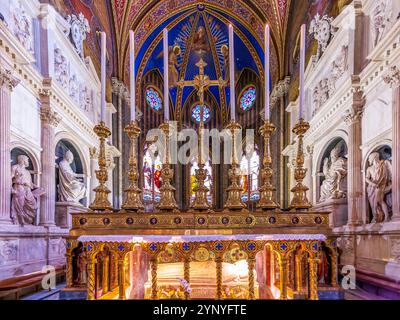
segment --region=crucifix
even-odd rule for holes
[[[204,95],[207,88],[211,86],[218,86],[222,88],[227,85],[227,82],[221,78],[218,80],[210,80],[208,76],[205,74],[204,70],[207,64],[202,58],[195,64],[199,69],[199,74],[194,77],[194,80],[190,81],[181,80],[176,84],[182,89],[186,86],[190,86],[195,87],[197,91],[197,95],[199,99],[200,111],[199,136],[198,143],[199,144],[198,163],[199,169],[195,170],[196,185],[194,189],[195,197],[190,207],[195,210],[208,210],[211,206],[207,198],[207,194],[209,190],[205,185],[205,181],[207,177],[207,170],[204,169],[205,165],[203,159],[203,143],[204,117]]]

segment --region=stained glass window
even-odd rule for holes
[[[254,106],[257,94],[256,93],[256,89],[254,86],[250,86],[244,91],[240,98],[240,108],[244,111],[246,111],[250,109]]]
[[[199,105],[197,105],[193,107],[192,112],[192,118],[194,122],[200,123],[201,115],[201,106]],[[203,108],[203,122],[207,122],[210,118],[211,116],[211,112],[210,108],[206,105],[204,105]]]
[[[250,155],[246,154],[243,155],[240,166],[242,171],[241,186],[243,188],[242,199],[244,202],[251,201],[256,201],[260,199],[259,190],[259,180],[260,162],[260,158],[256,149]]]
[[[146,91],[146,100],[149,106],[154,110],[158,111],[162,109],[162,100],[159,94],[153,87],[149,87]]]
[[[159,154],[155,151],[153,146],[149,146],[145,148],[143,163],[143,168],[144,182],[143,195],[145,203],[159,202],[161,195],[160,191],[161,183],[161,172],[162,164],[161,159]]]
[[[205,181],[205,185],[209,190],[207,194],[207,197],[210,204],[212,204],[212,175],[212,169],[209,159],[205,164],[204,170],[205,168],[207,171],[207,177]],[[199,169],[199,167],[197,161],[193,161],[191,164],[190,175],[190,183],[191,197],[191,201],[195,200],[194,199],[194,189],[196,186],[196,180],[195,175],[196,171],[195,170]]]

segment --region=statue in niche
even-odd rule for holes
[[[390,161],[386,160],[381,160],[378,152],[373,152],[368,159],[369,166],[366,171],[367,194],[373,217],[372,223],[377,223],[385,221],[389,221],[390,217],[391,206],[389,194],[391,193],[392,185],[392,170]]]
[[[71,165],[74,161],[74,157],[71,151],[69,149],[65,154],[62,161],[59,164],[59,184],[58,189],[60,202],[68,202],[77,203],[85,197],[86,193],[86,188],[84,184],[77,179],[78,175],[72,170]]]
[[[86,251],[82,243],[81,242],[77,245],[79,246],[73,250],[73,264],[75,272],[74,273],[74,278],[73,280],[75,285],[80,286],[85,285],[87,281],[86,282],[87,276],[86,270],[87,262],[86,255]]]
[[[31,173],[27,169],[29,166],[29,158],[25,155],[19,155],[17,159],[18,163],[12,167],[12,195],[11,216],[14,224],[18,223],[22,225],[33,225],[35,221],[37,210],[37,198],[44,194],[44,190],[35,186],[32,181]]]
[[[208,42],[205,28],[202,26],[200,26],[197,30],[196,34],[194,35],[193,44],[193,48],[196,53],[200,55],[209,51],[210,49]]]
[[[346,197],[346,192],[341,189],[342,181],[347,175],[347,159],[342,156],[343,151],[343,142],[339,142],[334,148],[331,152],[329,159],[328,157],[324,159],[323,168],[323,175],[325,178],[321,185],[320,194],[320,203],[330,199],[338,199]]]

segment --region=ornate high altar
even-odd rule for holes
[[[332,297],[340,292],[337,281],[337,252],[336,241],[330,232],[328,212],[317,212],[312,209],[306,194],[308,187],[302,183],[308,171],[304,168],[303,138],[310,125],[301,117],[293,131],[298,137],[298,144],[295,174],[296,186],[292,189],[293,195],[289,212],[281,209],[275,198],[270,140],[276,128],[267,118],[259,133],[264,139],[264,152],[260,198],[256,211],[248,211],[241,198],[240,168],[233,150],[231,167],[228,173],[230,184],[227,190],[227,199],[223,210],[214,210],[207,199],[206,173],[202,151],[198,157],[198,168],[195,172],[196,186],[190,211],[180,210],[175,199],[173,180],[174,171],[170,162],[169,140],[174,130],[167,121],[159,127],[165,135],[164,145],[167,146],[161,172],[162,181],[160,202],[154,212],[144,212],[142,200],[142,192],[138,185],[139,172],[138,168],[137,147],[140,130],[134,118],[125,130],[131,142],[129,165],[129,186],[125,191],[125,201],[121,210],[113,210],[108,199],[107,178],[105,167],[105,142],[110,133],[103,121],[94,129],[100,140],[99,169],[96,173],[99,185],[95,190],[96,196],[88,212],[72,214],[72,227],[67,243],[67,287],[63,294],[78,294],[83,292],[87,299],[248,299],[307,299],[316,300],[327,295]],[[204,71],[205,63],[201,58],[197,65],[200,73],[191,81],[179,80],[178,87],[193,86],[197,89],[200,106],[204,105],[204,91],[210,86],[227,86],[225,80],[210,80]],[[233,119],[226,128],[231,133],[233,147],[237,142],[234,133],[242,127]],[[198,133],[201,138],[204,127],[202,106]]]

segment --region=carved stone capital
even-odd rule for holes
[[[90,159],[93,160],[99,159],[98,158],[98,151],[96,147],[91,147],[93,148],[89,148]]]
[[[129,99],[129,92],[125,84],[116,78],[112,78],[112,92],[118,96],[119,96],[124,99]]]
[[[14,76],[12,71],[4,68],[1,65],[0,67],[0,87],[5,87],[11,91],[20,83],[20,80]]]
[[[62,117],[58,115],[58,113],[54,111],[49,108],[42,108],[40,111],[40,115],[42,123],[47,124],[51,125],[49,126],[57,127],[61,121]]]
[[[383,79],[385,83],[390,85],[391,88],[395,88],[400,86],[400,69],[395,65],[390,68],[388,73],[383,78]]]
[[[358,109],[354,108],[350,108],[345,111],[342,117],[344,122],[349,126],[361,120],[363,115],[364,109],[362,108]]]

